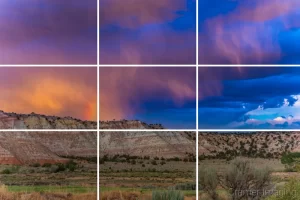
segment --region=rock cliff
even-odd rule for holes
[[[49,116],[32,113],[30,114],[26,114],[6,113],[0,110],[0,129],[97,129],[97,122],[89,121],[84,121],[70,117],[63,117]]]
[[[142,156],[158,157],[171,158],[176,157],[181,158],[185,157],[189,154],[196,155],[196,142],[195,140],[196,136],[195,132],[100,132],[100,156],[107,155],[111,156],[119,154],[119,155]]]
[[[0,164],[28,164],[39,163],[41,164],[46,163],[50,163],[63,162],[67,161],[66,157],[97,157],[97,132],[0,132]]]
[[[143,122],[136,120],[121,120],[119,121],[100,121],[100,129],[164,129],[164,127],[160,124],[147,124]]]

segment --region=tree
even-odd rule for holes
[[[214,169],[200,168],[198,173],[199,179],[199,189],[204,191],[212,198],[210,199],[216,200],[218,199],[218,195],[216,191],[218,184],[218,177],[216,172]]]
[[[256,169],[251,165],[249,160],[237,158],[231,162],[230,166],[225,173],[224,177],[219,177],[220,184],[224,189],[228,190],[233,200],[250,199],[262,199],[262,198],[267,190],[270,191],[273,186],[271,183],[271,172],[268,168],[260,169]]]

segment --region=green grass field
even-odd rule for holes
[[[11,192],[29,192],[27,193],[34,192],[54,192],[71,193],[92,193],[97,192],[97,188],[96,187],[92,187],[74,186],[7,186],[8,191]]]
[[[148,194],[152,193],[152,189],[133,188],[117,187],[100,187],[100,193],[103,192],[117,191],[128,192],[140,192],[142,194]],[[182,191],[185,196],[196,196],[196,191],[194,190],[185,190],[187,191]]]

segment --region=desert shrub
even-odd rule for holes
[[[136,161],[135,160],[131,160],[131,164],[134,165],[136,164]]]
[[[1,171],[1,174],[11,174],[16,173],[20,170],[20,166],[13,166],[9,168],[7,168]]]
[[[150,156],[144,156],[143,160],[144,159],[145,160],[149,160],[150,158]]]
[[[93,163],[97,163],[97,157],[84,157],[84,159],[85,159],[89,162]]]
[[[290,153],[285,153],[281,158],[281,163],[284,164],[290,164],[294,163],[297,159],[300,159],[300,152],[288,152]]]
[[[156,160],[152,160],[151,163],[153,165],[157,165],[157,164]]]
[[[53,171],[56,173],[63,171],[65,171],[65,169],[66,169],[64,164],[62,163],[57,163],[56,165],[56,169]]]
[[[300,164],[296,164],[294,168],[296,172],[300,172]]]
[[[294,166],[295,165],[285,165],[285,170],[283,171],[288,172],[296,172],[296,170]]]
[[[48,171],[51,173],[56,173],[56,171],[58,168],[58,166],[56,165],[50,165],[52,166],[48,168]]]
[[[40,167],[41,166],[40,163],[34,163],[29,166],[33,167]]]
[[[72,156],[68,155],[70,156],[61,156],[61,157],[69,159],[78,160],[84,160],[89,162],[90,163],[97,163],[97,158],[96,156],[88,157],[83,156],[85,157],[77,156]],[[115,156],[118,157],[118,155]]]
[[[20,166],[12,166],[10,169],[11,173],[15,173],[19,172],[20,168]]]
[[[182,192],[174,190],[166,190],[164,191],[152,191],[152,200],[184,200],[184,196]]]
[[[181,159],[177,157],[173,157],[175,158],[169,158],[168,161],[181,161]]]
[[[10,169],[5,169],[1,171],[1,174],[11,174],[12,173]]]
[[[99,164],[105,164],[105,160],[104,159],[100,159],[99,162]]]
[[[216,172],[214,169],[206,168],[200,168],[198,173],[199,179],[199,189],[204,191],[205,192],[214,200],[218,199],[218,195],[216,191],[217,187],[219,183],[218,181],[218,177]]]
[[[74,172],[77,167],[77,163],[72,160],[71,160],[69,161],[65,164],[65,168],[68,169],[68,170],[73,172],[73,170]]]
[[[299,168],[300,160],[300,153],[298,152],[292,152],[294,153],[288,152],[290,153],[285,153],[281,158],[281,163],[284,164],[285,164],[286,171],[289,172],[295,172],[300,171],[300,166]]]
[[[163,165],[167,163],[165,161],[161,161],[160,164]]]
[[[248,160],[238,158],[232,161],[223,178],[224,179],[219,179],[221,186],[229,192],[233,200],[250,199],[263,199],[264,191],[269,190],[274,186],[271,183],[271,172],[268,168],[262,169],[256,169],[252,166]]]
[[[184,190],[182,191],[189,190],[196,190],[196,184],[194,183],[181,183],[183,184],[179,184],[175,186],[175,190]]]
[[[275,192],[271,197],[267,198],[267,200],[299,200],[300,198],[300,192],[299,194],[300,188],[300,182],[295,180],[294,178],[287,183],[285,185],[283,189],[282,190],[278,190],[279,192]],[[279,191],[283,191],[281,192]]]
[[[153,169],[149,168],[148,171],[151,172],[156,172],[156,169],[154,167]]]
[[[201,155],[198,157],[199,161],[205,160],[205,155]]]
[[[41,166],[44,167],[48,168],[52,166],[52,164],[50,163],[45,163]]]

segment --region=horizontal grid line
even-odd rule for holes
[[[195,131],[202,132],[296,132],[300,131],[300,129],[0,129],[0,132],[98,132],[96,131],[103,132],[154,132],[197,132]]]
[[[295,132],[300,131],[300,129],[200,129],[197,131],[206,132],[272,132],[270,131],[275,132]]]
[[[198,130],[194,129],[101,129],[98,131],[103,132],[195,132]]]
[[[204,67],[238,67],[288,67],[300,67],[300,63],[298,64],[288,64],[284,65],[274,64],[255,64],[251,65],[245,64],[230,64],[226,65],[220,64],[198,64],[199,68]],[[31,64],[33,65],[27,64],[19,64],[21,65],[13,64],[0,64],[0,67],[98,67],[98,65],[96,64],[47,64],[48,65],[42,64]],[[131,65],[125,64],[127,65],[99,65],[100,68],[105,67],[195,67],[198,65],[196,64],[188,65],[182,64],[178,65],[178,64],[171,65],[167,65],[161,64],[162,65],[156,64],[148,64],[150,65],[138,64]]]
[[[167,65],[152,64],[146,65],[141,64],[139,65],[140,64],[127,65],[129,64],[124,65],[120,64],[121,65],[99,65],[100,69],[102,67],[195,67],[197,66],[196,62],[195,64],[189,65],[183,65],[185,64],[179,65],[178,64],[170,65],[169,64]]]
[[[247,64],[231,64],[227,65],[217,64],[198,64],[199,68],[204,67],[213,67],[211,68],[216,67],[238,67],[236,68],[241,67],[300,67],[300,63],[298,64],[285,65],[271,64],[251,64],[253,65]]]
[[[60,65],[56,64],[50,65],[52,64],[42,65],[44,64],[38,65],[35,64],[33,65],[28,64],[24,65],[13,65],[15,64],[7,65],[8,64],[2,65],[0,63],[0,67],[58,67],[56,68],[61,67],[98,67],[98,65],[96,64],[92,65],[88,64],[90,65],[86,64],[88,65],[75,65],[77,64],[71,65]]]
[[[97,129],[1,129],[0,132],[97,132]]]

